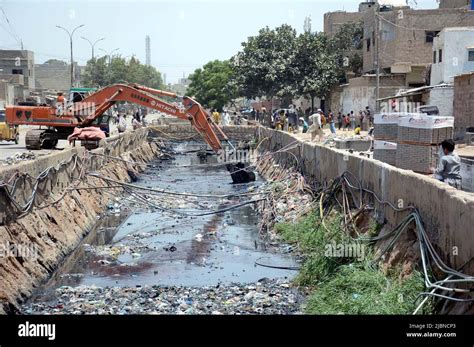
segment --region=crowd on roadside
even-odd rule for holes
[[[295,133],[311,133],[313,141],[317,136],[321,141],[325,133],[323,130],[327,125],[333,135],[340,131],[352,131],[355,135],[359,135],[364,127],[365,122],[367,130],[373,127],[373,114],[368,106],[357,113],[353,111],[346,113],[340,111],[335,114],[330,108],[326,114],[320,109],[313,113],[310,112],[305,114],[301,109],[297,109],[293,104],[287,109],[278,109],[272,112],[263,107],[259,109],[254,108],[250,111],[245,113],[237,112],[231,112],[227,110],[220,112],[216,109],[211,110],[212,118],[215,123],[219,125],[239,125],[257,122],[263,125],[275,129]]]

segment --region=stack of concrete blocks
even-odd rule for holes
[[[373,158],[392,165],[396,166],[396,159],[397,143],[388,141],[374,140],[374,151]]]
[[[382,114],[376,114],[374,117],[374,139],[377,140],[389,141],[396,142],[398,134],[398,121],[402,114],[403,113],[384,113]]]
[[[432,168],[437,166],[439,155],[439,144],[446,139],[452,138],[453,134],[454,121],[454,117],[429,116],[422,114],[416,114],[410,117],[403,117],[399,119],[398,140],[396,159],[396,166],[403,169],[406,169],[421,173],[430,173]]]
[[[396,165],[396,152],[398,132],[398,122],[400,117],[407,116],[407,114],[401,113],[384,113],[374,115],[374,151],[373,158],[392,165]]]

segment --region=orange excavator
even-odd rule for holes
[[[82,140],[79,129],[92,126],[99,127],[109,120],[105,112],[117,102],[123,101],[136,104],[163,112],[181,119],[189,120],[194,127],[214,151],[218,152],[223,149],[221,142],[225,141],[233,147],[224,133],[213,121],[211,117],[198,102],[189,97],[181,97],[174,93],[150,88],[136,84],[114,84],[103,88],[92,94],[62,107],[58,104],[56,107],[48,106],[6,106],[6,119],[9,126],[26,125],[35,125],[41,128],[29,130],[25,136],[25,142],[28,149],[54,148],[60,139],[66,139],[71,136],[75,139]],[[105,136],[100,136],[91,139],[89,134],[88,140],[99,140]],[[167,102],[161,98],[173,99],[177,102]]]

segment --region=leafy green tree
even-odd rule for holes
[[[142,84],[149,87],[159,89],[163,89],[163,81],[160,72],[155,69],[154,67],[141,64],[139,60],[133,57],[129,61],[119,56],[112,57],[109,61],[109,57],[105,56],[98,59],[94,58],[88,61],[85,70],[82,80],[85,87],[102,87],[110,84],[128,82]]]
[[[86,87],[93,87],[104,86],[108,84],[107,67],[108,63],[107,62],[107,57],[103,57],[99,58],[93,58],[88,61],[84,71],[82,78],[82,84]]]
[[[337,54],[330,48],[328,37],[323,33],[317,33],[305,32],[298,37],[297,42],[297,54],[293,63],[297,74],[296,80],[297,82],[299,95],[306,95],[310,96],[312,103],[312,109],[314,112],[314,97],[322,98],[327,96],[332,88],[338,83],[339,69],[340,69],[337,58]]]
[[[339,72],[341,80],[345,79],[344,72],[351,71],[358,75],[362,73],[363,64],[362,57],[363,35],[363,25],[361,21],[357,23],[347,23],[342,25],[331,40],[329,41],[330,49],[337,54],[337,59],[341,68]]]
[[[242,44],[242,51],[231,59],[232,64],[236,73],[236,79],[241,89],[242,94],[248,98],[261,97],[265,96],[270,99],[276,96],[287,97],[295,94],[297,90],[295,82],[296,72],[294,68],[294,62],[297,51],[296,48],[296,31],[290,26],[285,24],[273,30],[267,27],[260,30],[257,36],[249,37],[247,41]]]
[[[190,83],[187,92],[187,94],[194,97],[204,106],[210,108],[222,109],[227,104],[233,100],[236,96],[236,86],[232,83],[234,71],[229,61],[223,61],[215,60],[210,62],[209,62],[201,68],[196,69],[193,74],[189,75]]]

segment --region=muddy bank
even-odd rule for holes
[[[55,271],[62,260],[72,252],[100,216],[111,197],[103,191],[90,189],[78,190],[70,190],[62,197],[67,185],[57,183],[57,175],[55,177],[54,183],[46,181],[44,185],[49,188],[49,192],[54,191],[54,195],[42,201],[41,206],[46,206],[41,209],[35,208],[23,217],[0,227],[0,244],[4,247],[13,247],[17,250],[22,247],[22,252],[10,252],[0,259],[0,313],[13,313],[17,311],[20,303],[30,296],[35,288],[37,287]],[[124,181],[131,181],[130,173],[139,171],[144,168],[121,161],[94,156],[88,163],[84,162],[83,170],[88,171],[92,168],[110,177]],[[153,143],[144,142],[134,144],[133,151],[124,153],[120,156],[127,160],[139,162],[147,162],[159,155],[159,147]],[[84,175],[80,182],[76,182],[82,187],[91,184],[100,185],[104,183],[95,178]],[[68,174],[68,170],[62,170],[58,173],[63,176]],[[99,149],[97,153],[105,153],[108,149]],[[51,206],[47,205],[56,200],[60,200]],[[61,190],[57,188],[63,186]]]

